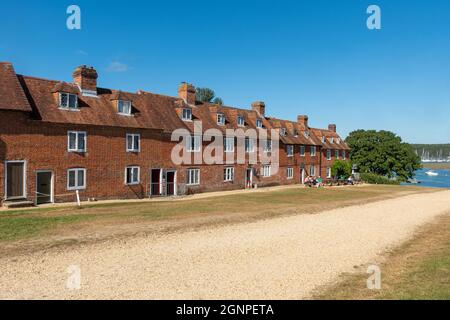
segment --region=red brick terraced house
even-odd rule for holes
[[[180,84],[177,98],[141,91],[131,93],[97,87],[97,70],[82,65],[74,70],[72,82],[55,81],[16,74],[11,63],[0,63],[0,201],[6,205],[16,202],[27,202],[35,204],[62,202],[73,202],[77,191],[83,200],[122,199],[141,199],[151,197],[184,195],[193,193],[302,183],[307,175],[331,177],[330,169],[335,159],[348,159],[349,148],[336,132],[336,125],[330,125],[328,129],[317,129],[309,127],[307,116],[299,116],[297,122],[266,117],[264,102],[254,102],[249,110],[222,106],[196,101],[195,87],[186,83]],[[253,156],[254,153],[274,154],[278,150],[279,170],[274,170],[271,163]],[[257,133],[240,139],[228,132],[239,131]],[[224,153],[211,148],[219,139]],[[202,157],[207,151],[217,161],[211,162]],[[174,154],[182,155],[187,161],[175,161]],[[270,141],[274,138],[279,140],[277,149]],[[173,135],[179,132],[182,137],[173,140]],[[264,140],[259,134],[263,131],[268,133]],[[182,146],[178,153],[174,151],[177,146]]]

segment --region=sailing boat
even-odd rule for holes
[[[427,174],[429,176],[436,176],[440,175],[436,172],[432,170],[430,170],[424,173]]]

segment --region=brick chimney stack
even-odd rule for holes
[[[297,119],[298,123],[302,125],[306,128],[310,127],[308,125],[308,116],[306,115],[299,115]]]
[[[73,73],[73,79],[74,83],[78,85],[81,89],[84,95],[97,95],[97,81],[98,75],[96,70],[92,67],[88,67],[85,65],[76,68]]]
[[[178,94],[179,98],[183,99],[186,103],[191,105],[195,105],[196,99],[196,91],[195,87],[191,84],[189,84],[185,82],[181,83],[178,90]]]
[[[253,103],[252,104],[252,110],[258,112],[260,116],[264,117],[265,115],[265,103],[261,101],[257,101]]]
[[[336,132],[337,130],[337,128],[335,124],[330,124],[328,127],[329,131]]]

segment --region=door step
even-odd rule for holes
[[[33,207],[34,205],[35,204],[31,201],[25,200],[6,200],[8,201],[4,201],[3,206],[8,209],[18,208],[22,208]]]

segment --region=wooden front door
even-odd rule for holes
[[[24,169],[25,167],[23,162],[7,162],[6,177],[6,198],[8,199],[21,198],[25,198],[24,187],[24,174],[25,176]]]

